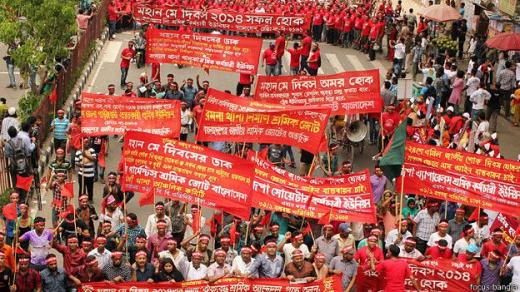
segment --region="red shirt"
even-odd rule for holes
[[[275,43],[275,49],[277,58],[279,58],[283,56],[285,49],[286,41],[284,37],[285,36],[280,35],[280,36],[276,38]]]
[[[240,84],[245,85],[250,85],[251,83],[251,74],[241,73],[240,72],[239,82]]]
[[[262,59],[264,59],[267,65],[276,65],[277,62],[276,57],[276,56],[273,51],[269,48],[266,48],[262,56]]]
[[[343,17],[340,15],[336,15],[335,20],[335,29],[340,30],[342,29],[343,25]]]
[[[363,28],[364,24],[364,22],[365,22],[363,18],[359,17],[355,20],[354,26],[356,30],[361,30]]]
[[[321,12],[318,12],[314,14],[313,21],[313,25],[319,26],[323,24],[324,20],[323,22],[323,16]]]
[[[70,248],[64,245],[54,242],[53,247],[59,252],[63,254],[63,261],[64,269],[67,274],[74,274],[80,271],[85,268],[85,261],[86,255],[82,248],[78,248],[73,254],[70,249]]]
[[[503,242],[501,242],[498,246],[492,241],[494,240],[488,240],[488,241],[484,243],[481,252],[481,258],[487,258],[489,253],[492,251],[497,250],[501,253],[501,257],[503,260],[508,252],[507,245]]]
[[[292,48],[288,50],[290,54],[290,67],[299,67],[300,63],[300,57],[302,49],[296,49]]]
[[[405,279],[411,277],[411,272],[406,261],[401,259],[388,259],[377,265],[376,270],[384,277],[385,281],[384,291],[401,292],[405,292]]]
[[[451,259],[452,257],[452,253],[451,249],[447,248],[446,248],[443,253],[438,246],[432,246],[427,249],[425,254],[426,256],[430,256],[433,259],[443,258],[447,259]]]
[[[364,23],[362,29],[361,36],[368,37],[369,34],[371,29],[372,25],[371,21],[367,21],[365,22]]]
[[[319,49],[315,52],[314,52],[307,62],[309,67],[309,68],[314,69],[318,69],[319,67],[318,61],[320,58],[320,51]]]
[[[302,41],[301,55],[306,56],[308,57],[310,53],[312,43],[312,39],[310,36],[306,36]]]
[[[350,19],[350,17],[345,17],[344,21],[344,25],[343,30],[345,32],[350,32],[352,28],[352,23]]]
[[[109,5],[108,8],[108,17],[109,21],[117,21],[118,17],[118,13],[117,15],[116,9],[114,5]]]
[[[121,56],[124,57],[133,58],[135,54],[135,50],[133,48],[131,49],[127,47],[122,51]],[[129,68],[130,63],[130,59],[126,59],[122,58],[120,65],[121,68]]]

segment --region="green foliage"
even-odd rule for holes
[[[9,188],[5,190],[0,194],[0,209],[4,207],[3,206],[9,203],[10,202],[9,197],[9,196],[13,190],[14,189]]]
[[[447,49],[448,50],[455,50],[455,52],[458,48],[458,44],[457,41],[451,39],[451,38],[444,36],[440,36],[432,40],[432,45],[436,46],[437,47],[442,51]]]
[[[66,46],[70,39],[76,32],[77,28],[76,21],[76,14],[74,6],[76,2],[72,0],[0,0],[0,41],[9,45],[17,44],[16,48],[12,52],[12,56],[17,66],[21,68],[29,68],[37,65],[44,64],[50,71],[54,70],[55,58],[68,57],[68,52]]]
[[[23,121],[33,114],[40,104],[42,97],[41,95],[37,95],[31,92],[27,92],[24,96],[22,96],[18,103],[19,110],[18,111],[19,116],[19,120]]]

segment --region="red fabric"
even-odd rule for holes
[[[251,80],[251,74],[244,73],[240,73],[239,78],[239,83],[243,85],[250,85],[252,83]]]
[[[309,56],[311,48],[312,42],[312,38],[309,36],[307,36],[302,40],[301,55],[305,56]]]
[[[292,48],[288,50],[290,54],[290,67],[299,67],[300,65],[301,48],[300,49],[296,49]]]
[[[74,196],[74,182],[65,182],[61,191],[61,195],[69,198],[73,198]]]
[[[286,41],[283,35],[281,35],[275,39],[275,50],[277,58],[278,58],[282,57],[285,51]]]
[[[449,125],[449,133],[453,135],[458,133],[462,128],[464,126],[464,122],[462,117],[460,116],[456,116],[452,117],[450,122]]]
[[[302,233],[304,236],[311,233],[312,231],[311,227],[309,222],[308,221],[306,227],[302,232]]]
[[[446,248],[442,253],[441,248],[440,250],[438,246],[432,246],[434,247],[429,247],[426,251],[425,256],[430,256],[433,260],[440,258],[451,259],[452,257],[452,250],[448,248]]]
[[[117,21],[118,17],[118,15],[116,11],[116,7],[113,5],[109,5],[108,8],[108,17],[109,21]]]
[[[320,218],[319,217],[318,224],[324,225],[327,224],[330,224],[331,220],[331,211],[330,211],[326,213]]]
[[[271,216],[272,212],[266,212],[265,216],[262,219],[260,223],[261,226],[264,226],[269,225],[269,224],[271,220]]]
[[[56,85],[49,95],[49,101],[54,104],[56,103],[57,99],[57,90]]]
[[[122,54],[121,52],[121,57],[125,57],[132,58],[134,57],[136,52],[135,51],[134,49],[131,49],[127,47],[128,48],[123,49]],[[130,61],[131,60],[122,58],[120,63],[120,67],[123,68],[129,68],[130,62]]]
[[[142,193],[139,199],[139,206],[152,205],[154,204],[154,190],[155,189],[151,188],[150,189],[148,192],[144,193]]]
[[[32,184],[32,182],[34,178],[34,176],[30,175],[32,176],[23,177],[25,176],[16,175],[16,188],[18,188],[27,191],[29,190]]]
[[[2,210],[4,217],[8,220],[15,220],[17,217],[17,204],[15,203],[9,203],[5,205],[4,206]]]
[[[161,77],[160,72],[161,64],[159,63],[154,63],[156,62],[152,63],[152,69],[151,71],[152,81],[159,81],[160,83]]]
[[[507,245],[503,242],[499,242],[501,243],[497,246],[493,241],[494,240],[487,240],[482,247],[481,254],[481,258],[487,258],[489,253],[495,250],[497,250],[501,253],[501,257],[503,260],[508,253]]]
[[[313,25],[318,26],[322,25],[324,23],[323,14],[320,12],[316,12],[313,17]]]
[[[106,153],[106,141],[104,140],[102,140],[99,154],[98,155],[98,164],[102,167],[106,167],[105,157]]]
[[[320,51],[319,49],[315,52],[313,52],[312,57],[309,58],[308,63],[309,68],[314,69],[319,69],[319,66],[318,61],[321,57]]]
[[[461,263],[471,265],[472,274],[476,275],[480,275],[482,270],[482,267],[479,261],[476,259],[475,258],[470,261],[469,262],[465,254],[459,254],[457,258]]]
[[[201,223],[200,219],[201,213],[200,215],[200,210],[193,214],[192,225],[193,234],[194,233],[198,233],[196,232],[200,231],[200,223]]]
[[[372,22],[370,21],[366,21],[368,22],[364,22],[362,29],[361,36],[364,37],[368,37],[372,26]]]
[[[384,291],[401,292],[405,292],[405,279],[411,277],[411,272],[406,261],[401,259],[388,259],[377,265],[376,269],[378,273],[381,273],[385,280]]]
[[[74,206],[71,204],[69,204],[64,210],[64,211],[59,214],[60,219],[61,218],[65,218],[70,214],[74,214],[75,210],[74,211]]]
[[[237,229],[236,222],[233,222],[232,225],[229,230],[229,236],[231,241],[231,245],[234,246],[236,242],[236,233]]]
[[[370,271],[371,268],[369,262],[369,258],[367,252],[368,246],[365,246],[355,252],[354,259],[359,261],[360,265],[359,263],[356,279],[357,286],[355,291],[378,291],[381,286],[381,281],[379,281],[379,275],[375,274]],[[381,248],[376,246],[373,251],[374,257],[376,261],[380,262],[384,260],[384,256]]]
[[[479,208],[475,208],[471,215],[468,218],[468,220],[469,222],[473,221],[477,221],[479,216]]]
[[[277,62],[276,57],[276,56],[273,51],[269,48],[268,48],[266,49],[265,49],[262,55],[262,59],[264,59],[266,64],[269,65],[276,65]]]

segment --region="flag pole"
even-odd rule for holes
[[[247,246],[249,241],[248,238],[249,240],[250,227],[251,225],[252,215],[250,215],[248,224],[247,225],[246,230],[245,245]]]
[[[312,162],[309,168],[309,170],[307,174],[307,176],[311,176],[311,175],[313,171],[314,166],[315,164],[316,156],[316,154],[313,158]]]
[[[402,213],[403,207],[402,209],[401,205],[404,195],[404,184],[406,171],[405,170],[404,164],[403,164],[401,172],[401,190],[399,196],[399,208],[398,213],[395,214],[398,216],[398,228],[400,228],[402,219]],[[398,205],[396,201],[396,209]]]
[[[245,148],[246,146],[246,142],[243,142],[242,151],[241,149],[240,157],[243,157],[244,155]]]
[[[76,219],[76,215],[75,211],[76,209],[74,203],[75,202],[70,203],[72,204],[73,210],[74,223],[74,227],[76,235],[77,236],[78,236],[77,227]]]
[[[383,123],[383,115],[382,117],[383,112],[381,112],[380,115],[380,125],[381,141],[381,149],[380,153],[383,153],[385,147],[384,146],[384,140]]]

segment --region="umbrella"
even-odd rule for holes
[[[503,33],[500,33],[491,38],[486,41],[485,45],[491,48],[495,48],[502,51],[513,51],[520,50],[520,34],[512,32],[507,32]]]
[[[438,22],[444,22],[456,20],[460,19],[461,17],[460,13],[454,8],[450,6],[443,4],[439,4],[435,5],[432,5],[424,8],[417,13],[425,18]]]

